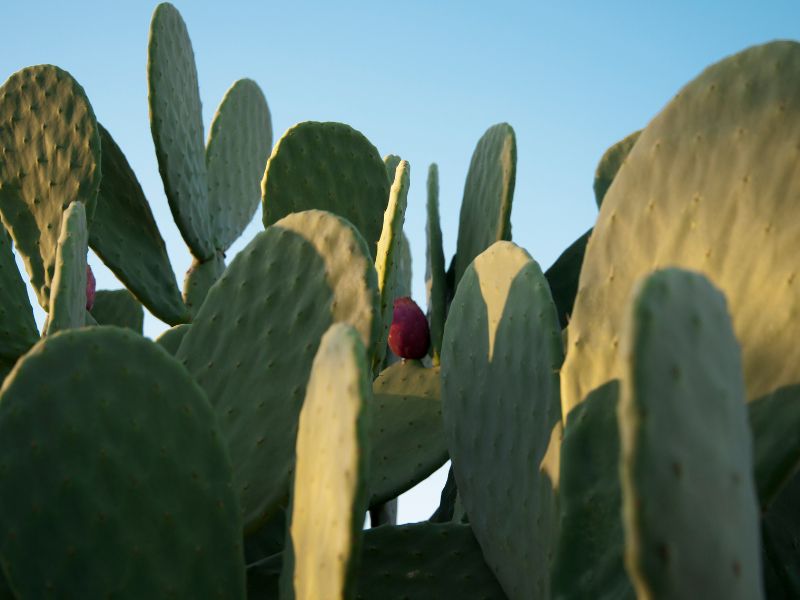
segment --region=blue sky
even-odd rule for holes
[[[406,225],[414,256],[414,296],[424,305],[424,229],[425,177],[431,161],[439,164],[441,214],[447,259],[454,252],[463,184],[474,145],[489,125],[506,120],[516,129],[518,149],[516,191],[512,217],[513,238],[546,268],[570,242],[592,225],[596,215],[591,183],[598,158],[611,143],[644,126],[684,84],[710,64],[745,47],[777,38],[800,38],[800,3],[796,1],[750,2],[451,2],[408,0],[404,2],[224,2],[174,1],[187,23],[196,55],[206,129],[224,92],[236,78],[251,77],[262,87],[270,106],[276,139],[292,124],[306,120],[340,120],[362,131],[383,154],[396,153],[411,162],[412,179]],[[4,6],[0,79],[30,64],[53,63],[67,70],[84,86],[97,116],[116,138],[140,179],[166,241],[179,283],[191,260],[169,212],[159,176],[149,128],[145,66],[149,21],[156,3],[91,1],[6,2]],[[443,478],[440,474],[409,506],[402,518],[423,518],[434,509]],[[95,257],[91,259],[100,288],[121,287]],[[241,248],[260,228],[260,214],[232,251]],[[154,336],[166,326],[148,317],[145,332]]]

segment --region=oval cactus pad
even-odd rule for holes
[[[384,163],[377,150],[364,135],[345,124],[329,122],[303,122],[289,129],[276,145],[268,162],[262,185],[263,223],[267,227],[290,213],[311,209],[321,209],[340,215],[354,224],[366,241],[371,255],[376,256],[376,246],[381,235],[385,210],[389,199],[389,184]]]
[[[65,331],[45,338],[20,361],[0,391],[0,511],[3,516],[0,555],[11,589],[23,598],[61,597],[70,598],[244,597],[244,567],[239,510],[233,487],[230,461],[211,408],[201,390],[181,366],[155,344],[130,331],[111,327],[97,327]]]
[[[39,302],[46,311],[49,307],[50,287],[54,273],[57,243],[61,228],[62,212],[74,201],[84,202],[88,221],[93,216],[101,176],[100,169],[101,153],[99,132],[93,111],[82,88],[69,73],[48,64],[26,68],[12,75],[0,89],[0,179],[0,217],[12,236],[17,250],[21,255]]]
[[[323,210],[293,214],[260,234],[238,254],[211,290],[179,347],[176,356],[209,394],[230,449],[247,532],[255,531],[288,498],[290,474],[293,468],[297,421],[303,401],[311,365],[321,337],[332,323],[342,321],[355,325],[366,346],[374,344],[377,301],[376,275],[363,241],[350,223]]]
[[[553,432],[561,422],[557,371],[562,359],[560,327],[547,282],[538,265],[524,250],[509,242],[497,242],[475,259],[466,272],[456,292],[445,327],[441,362],[443,422],[459,494],[487,561],[510,599],[549,598],[550,558],[555,547],[557,516],[555,500],[558,472],[550,471],[548,458]]]

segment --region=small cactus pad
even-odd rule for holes
[[[460,217],[455,262],[455,284],[458,284],[466,269],[473,259],[497,241],[511,239],[511,226],[510,219],[515,182],[517,153],[515,133],[507,122],[491,126],[480,139],[472,157],[465,185]]]
[[[340,215],[354,224],[367,243],[371,256],[376,256],[376,246],[381,234],[384,215],[389,198],[390,187],[386,174],[386,168],[377,150],[363,134],[344,124],[328,122],[304,122],[290,128],[277,143],[268,162],[262,185],[263,223],[267,227],[290,213],[311,209],[321,209]]]
[[[367,472],[369,464],[369,446],[370,370],[365,350],[358,331],[346,324],[338,323],[331,326],[322,339],[313,363],[297,431],[296,464],[292,502],[290,533],[294,557],[293,586],[296,600],[317,600],[322,598],[340,600],[351,597],[355,582],[355,566],[359,555],[361,535],[367,503]]]
[[[392,319],[388,337],[388,345],[395,356],[405,359],[421,359],[427,355],[430,345],[430,334],[428,322],[424,314],[417,304],[409,297],[401,297],[394,301]]]
[[[10,362],[26,352],[39,338],[37,329],[26,288],[15,262],[11,239],[0,223],[0,362],[4,361]]]
[[[410,182],[410,168],[407,161],[399,161],[390,193],[389,202],[384,215],[383,228],[377,247],[375,265],[378,278],[378,284],[380,295],[380,307],[381,331],[374,362],[378,370],[383,363],[392,317],[397,278],[399,252],[399,248],[403,235],[402,231],[407,204],[407,199]]]
[[[755,481],[761,507],[765,510],[786,482],[794,476],[797,467],[800,463],[800,438],[797,434],[800,429],[800,386],[794,385],[780,388],[769,394],[748,404],[749,414],[749,423],[753,438],[753,452]]]
[[[375,272],[363,240],[348,222],[323,210],[293,214],[258,235],[235,258],[210,291],[175,355],[205,390],[216,411],[233,460],[235,482],[241,501],[246,532],[256,531],[287,499],[294,457],[296,429],[311,365],[321,337],[333,322],[343,321],[356,326],[367,348],[375,342],[378,298]]]
[[[413,270],[413,266],[410,242],[406,234],[402,233],[399,243],[397,260],[395,290],[396,297],[408,296],[412,296]]]
[[[626,158],[641,134],[641,130],[633,133],[608,148],[601,158],[596,170],[593,187],[596,201],[598,208],[601,207],[603,199],[608,189]]]
[[[191,324],[182,324],[173,327],[163,332],[155,341],[171,355],[176,355],[177,351],[185,336],[191,327]]]
[[[562,253],[545,273],[558,312],[559,320],[562,329],[567,326],[572,312],[578,288],[578,282],[587,244],[592,232],[591,228],[576,240]]]
[[[385,526],[365,532],[355,600],[382,600],[396,598],[407,598],[417,600],[440,600],[448,598],[491,600],[504,600],[506,596],[486,563],[469,525],[419,523],[395,527]]]
[[[251,221],[261,199],[260,184],[272,147],[273,135],[270,111],[263,93],[257,84],[249,79],[243,79],[235,82],[227,92],[218,108],[211,125],[206,152],[206,161],[208,181],[208,195],[214,243],[218,252],[225,252]]]
[[[176,225],[195,257],[205,261],[211,258],[215,248],[212,242],[201,104],[194,54],[186,26],[178,10],[166,1],[156,7],[151,22],[147,66],[151,129],[164,188]]]
[[[399,495],[425,479],[447,461],[448,453],[443,431],[441,412],[439,368],[426,368],[418,361],[410,360],[397,363],[382,372],[373,384],[372,419],[370,430],[370,445],[373,453],[370,470],[370,506],[374,506]]]
[[[400,156],[391,154],[384,157],[383,161],[385,166],[389,185],[391,186],[395,179],[396,170],[402,160]]]
[[[434,364],[438,365],[440,359],[442,338],[444,329],[446,301],[445,262],[439,214],[439,194],[438,167],[435,163],[430,165],[428,172],[427,186],[426,257],[426,287],[428,303],[428,317],[430,322],[431,342],[432,346],[431,353]]]
[[[800,279],[795,251],[800,234],[800,173],[797,169],[800,145],[800,43],[775,42],[743,51],[712,66],[685,87],[643,131],[605,197],[587,248],[569,330],[569,346],[562,374],[562,398],[568,411],[602,383],[621,376],[615,353],[626,308],[635,282],[658,267],[672,266],[698,271],[707,275],[725,294],[742,351],[743,368],[748,400],[756,399],[779,387],[800,382],[800,343]]]
[[[203,393],[179,364],[151,342],[131,332],[110,326],[65,331],[45,338],[19,362],[0,391],[0,512],[3,516],[0,557],[11,588],[22,598],[106,598],[207,597],[244,598],[244,570],[240,518],[231,480],[231,465],[212,411]]]
[[[189,321],[189,315],[181,299],[165,244],[140,184],[122,151],[107,130],[99,124],[102,147],[102,178],[98,198],[98,203],[89,233],[89,244],[101,259],[128,289],[158,318],[171,325]]]
[[[117,290],[101,290],[97,291],[94,305],[91,310],[91,315],[99,325],[110,325],[127,328],[142,335],[144,316],[143,307],[129,291],[125,289]]]
[[[626,568],[639,598],[679,599],[692,598],[755,599],[762,598],[759,521],[759,511],[752,471],[752,456],[739,348],[731,325],[724,297],[702,275],[675,268],[656,272],[642,282],[634,297],[620,354],[626,362],[617,412],[622,452],[620,470],[622,486]]]
[[[797,509],[800,504],[800,473],[796,472],[779,492],[762,518],[762,533],[765,585],[768,598],[783,599],[800,598],[800,513]]]
[[[442,351],[442,396],[444,427],[459,493],[484,555],[510,599],[549,597],[550,560],[556,541],[557,513],[555,499],[558,471],[551,468],[553,430],[561,421],[557,371],[562,359],[560,328],[549,288],[539,267],[524,250],[510,242],[497,242],[475,259],[458,286],[445,328]]]
[[[12,75],[0,89],[0,178],[0,217],[12,236],[17,250],[21,255],[39,302],[45,310],[49,310],[50,287],[54,273],[58,238],[60,234],[63,211],[74,201],[84,202],[88,220],[94,212],[100,180],[101,150],[97,122],[83,89],[67,72],[49,64],[26,68]]]
[[[187,272],[184,279],[183,294],[184,301],[191,314],[196,314],[206,297],[210,288],[219,278],[225,270],[225,263],[223,255],[219,253],[215,253],[213,257],[206,261],[200,261],[195,258]]]
[[[82,202],[72,202],[63,213],[60,236],[58,240],[54,276],[52,282],[49,314],[47,328],[47,335],[52,335],[57,331],[84,326],[88,300],[88,288],[87,283],[89,270],[87,266],[88,236],[85,208]]]
[[[592,392],[587,399],[568,415],[560,452],[559,501],[560,515],[559,538],[555,555],[551,580],[553,598],[561,600],[582,600],[588,598],[599,600],[633,600],[635,595],[624,568],[624,536],[621,512],[622,504],[619,478],[620,444],[616,414],[619,389],[618,382],[612,381]]]

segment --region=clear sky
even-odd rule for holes
[[[441,216],[447,261],[454,251],[463,184],[474,145],[488,126],[505,120],[515,128],[518,148],[516,190],[512,218],[513,237],[546,269],[567,245],[592,225],[596,215],[592,184],[596,162],[608,146],[647,123],[684,84],[713,62],[749,46],[780,38],[800,39],[800,3],[796,1],[552,2],[462,1],[348,2],[176,1],[194,43],[206,129],[226,89],[238,78],[251,77],[262,87],[271,109],[276,141],[289,126],[304,120],[344,121],[364,133],[383,154],[394,153],[411,162],[412,180],[405,228],[413,247],[415,299],[424,306],[425,179],[429,163],[439,164]],[[53,63],[69,71],[84,86],[99,120],[110,130],[134,167],[155,214],[180,283],[191,259],[171,217],[160,180],[149,128],[145,64],[149,24],[155,1],[22,1],[2,0],[3,30],[0,45],[0,79],[27,65]],[[436,505],[443,473],[401,505],[401,521],[426,518]],[[110,273],[92,256],[99,289],[121,287]],[[228,258],[261,228],[260,211]],[[145,332],[154,337],[166,326],[148,317]]]

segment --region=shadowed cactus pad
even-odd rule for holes
[[[0,506],[3,515],[0,557],[11,588],[21,597],[96,597],[149,598],[170,596],[244,598],[244,572],[240,517],[232,483],[230,461],[213,414],[204,394],[181,366],[151,342],[127,330],[103,327],[65,331],[44,339],[20,361],[0,392]]]
[[[63,213],[60,236],[58,242],[55,266],[55,272],[52,282],[50,305],[50,313],[48,317],[47,334],[51,335],[57,331],[71,328],[82,327],[86,319],[86,310],[90,303],[94,301],[96,283],[86,260],[88,248],[88,232],[84,205],[80,202],[72,202]]]

